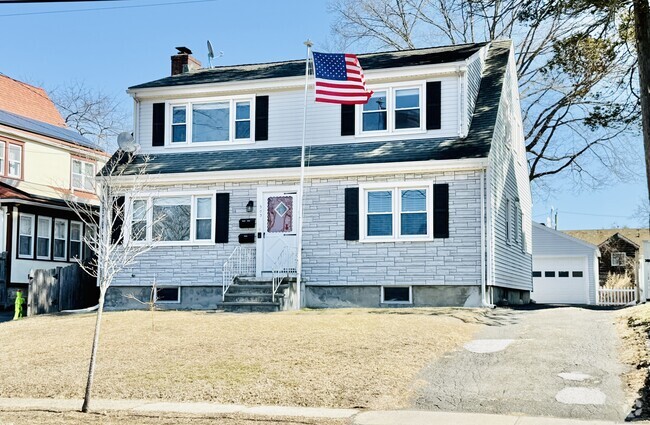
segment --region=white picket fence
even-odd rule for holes
[[[637,293],[636,288],[611,289],[603,288],[599,288],[598,293],[597,304],[603,306],[624,306],[630,304],[635,304],[637,301]]]

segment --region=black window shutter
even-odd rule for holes
[[[345,188],[345,219],[344,240],[359,240],[359,188]]]
[[[113,244],[122,244],[123,240],[123,227],[125,210],[124,206],[125,202],[125,196],[121,196],[116,198],[113,204],[113,215],[111,236],[111,240]]]
[[[426,126],[427,130],[441,129],[441,81],[435,81],[433,82],[427,82],[426,87],[426,103],[427,107],[426,114]]]
[[[355,134],[355,105],[351,105],[341,104],[341,136],[347,136]]]
[[[164,146],[165,122],[165,103],[154,103],[153,106],[152,134],[152,146]]]
[[[229,201],[230,193],[216,193],[216,212],[215,235],[215,243],[228,243],[229,219]]]
[[[263,141],[268,140],[268,121],[269,99],[268,94],[263,96],[256,96],[255,105],[255,141]]]
[[[434,184],[433,193],[433,216],[434,238],[449,238],[449,184]]]

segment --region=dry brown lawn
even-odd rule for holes
[[[104,317],[94,392],[96,398],[158,399],[180,401],[209,401],[222,403],[290,405],[334,407],[398,408],[406,406],[415,376],[429,362],[447,352],[455,349],[470,338],[486,314],[484,310],[449,309],[385,309],[377,310],[348,309],[304,311],[267,314],[236,314],[201,312],[154,312],[138,311],[106,313]],[[95,315],[76,316],[44,316],[0,324],[0,394],[4,397],[25,397],[82,398]]]
[[[141,414],[129,412],[118,412],[85,414],[77,412],[31,411],[12,411],[0,410],[0,425],[17,425],[21,424],[42,425],[156,425],[207,425],[212,424],[235,425],[346,425],[349,420],[316,419],[281,417],[277,418],[241,415],[198,416],[194,415],[150,414]]]

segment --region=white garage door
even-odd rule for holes
[[[588,304],[588,298],[586,257],[533,257],[533,292],[530,297],[539,303]]]

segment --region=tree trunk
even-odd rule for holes
[[[94,379],[97,352],[99,343],[100,330],[106,289],[100,289],[100,294],[95,326],[94,337],[92,347],[89,367],[86,387],[83,405],[82,406],[82,412],[87,413],[90,408],[91,392]]]
[[[650,201],[650,90],[650,9],[648,0],[633,0],[635,24],[635,30],[638,60],[640,94],[642,118],[642,125],[645,156],[648,197]]]

